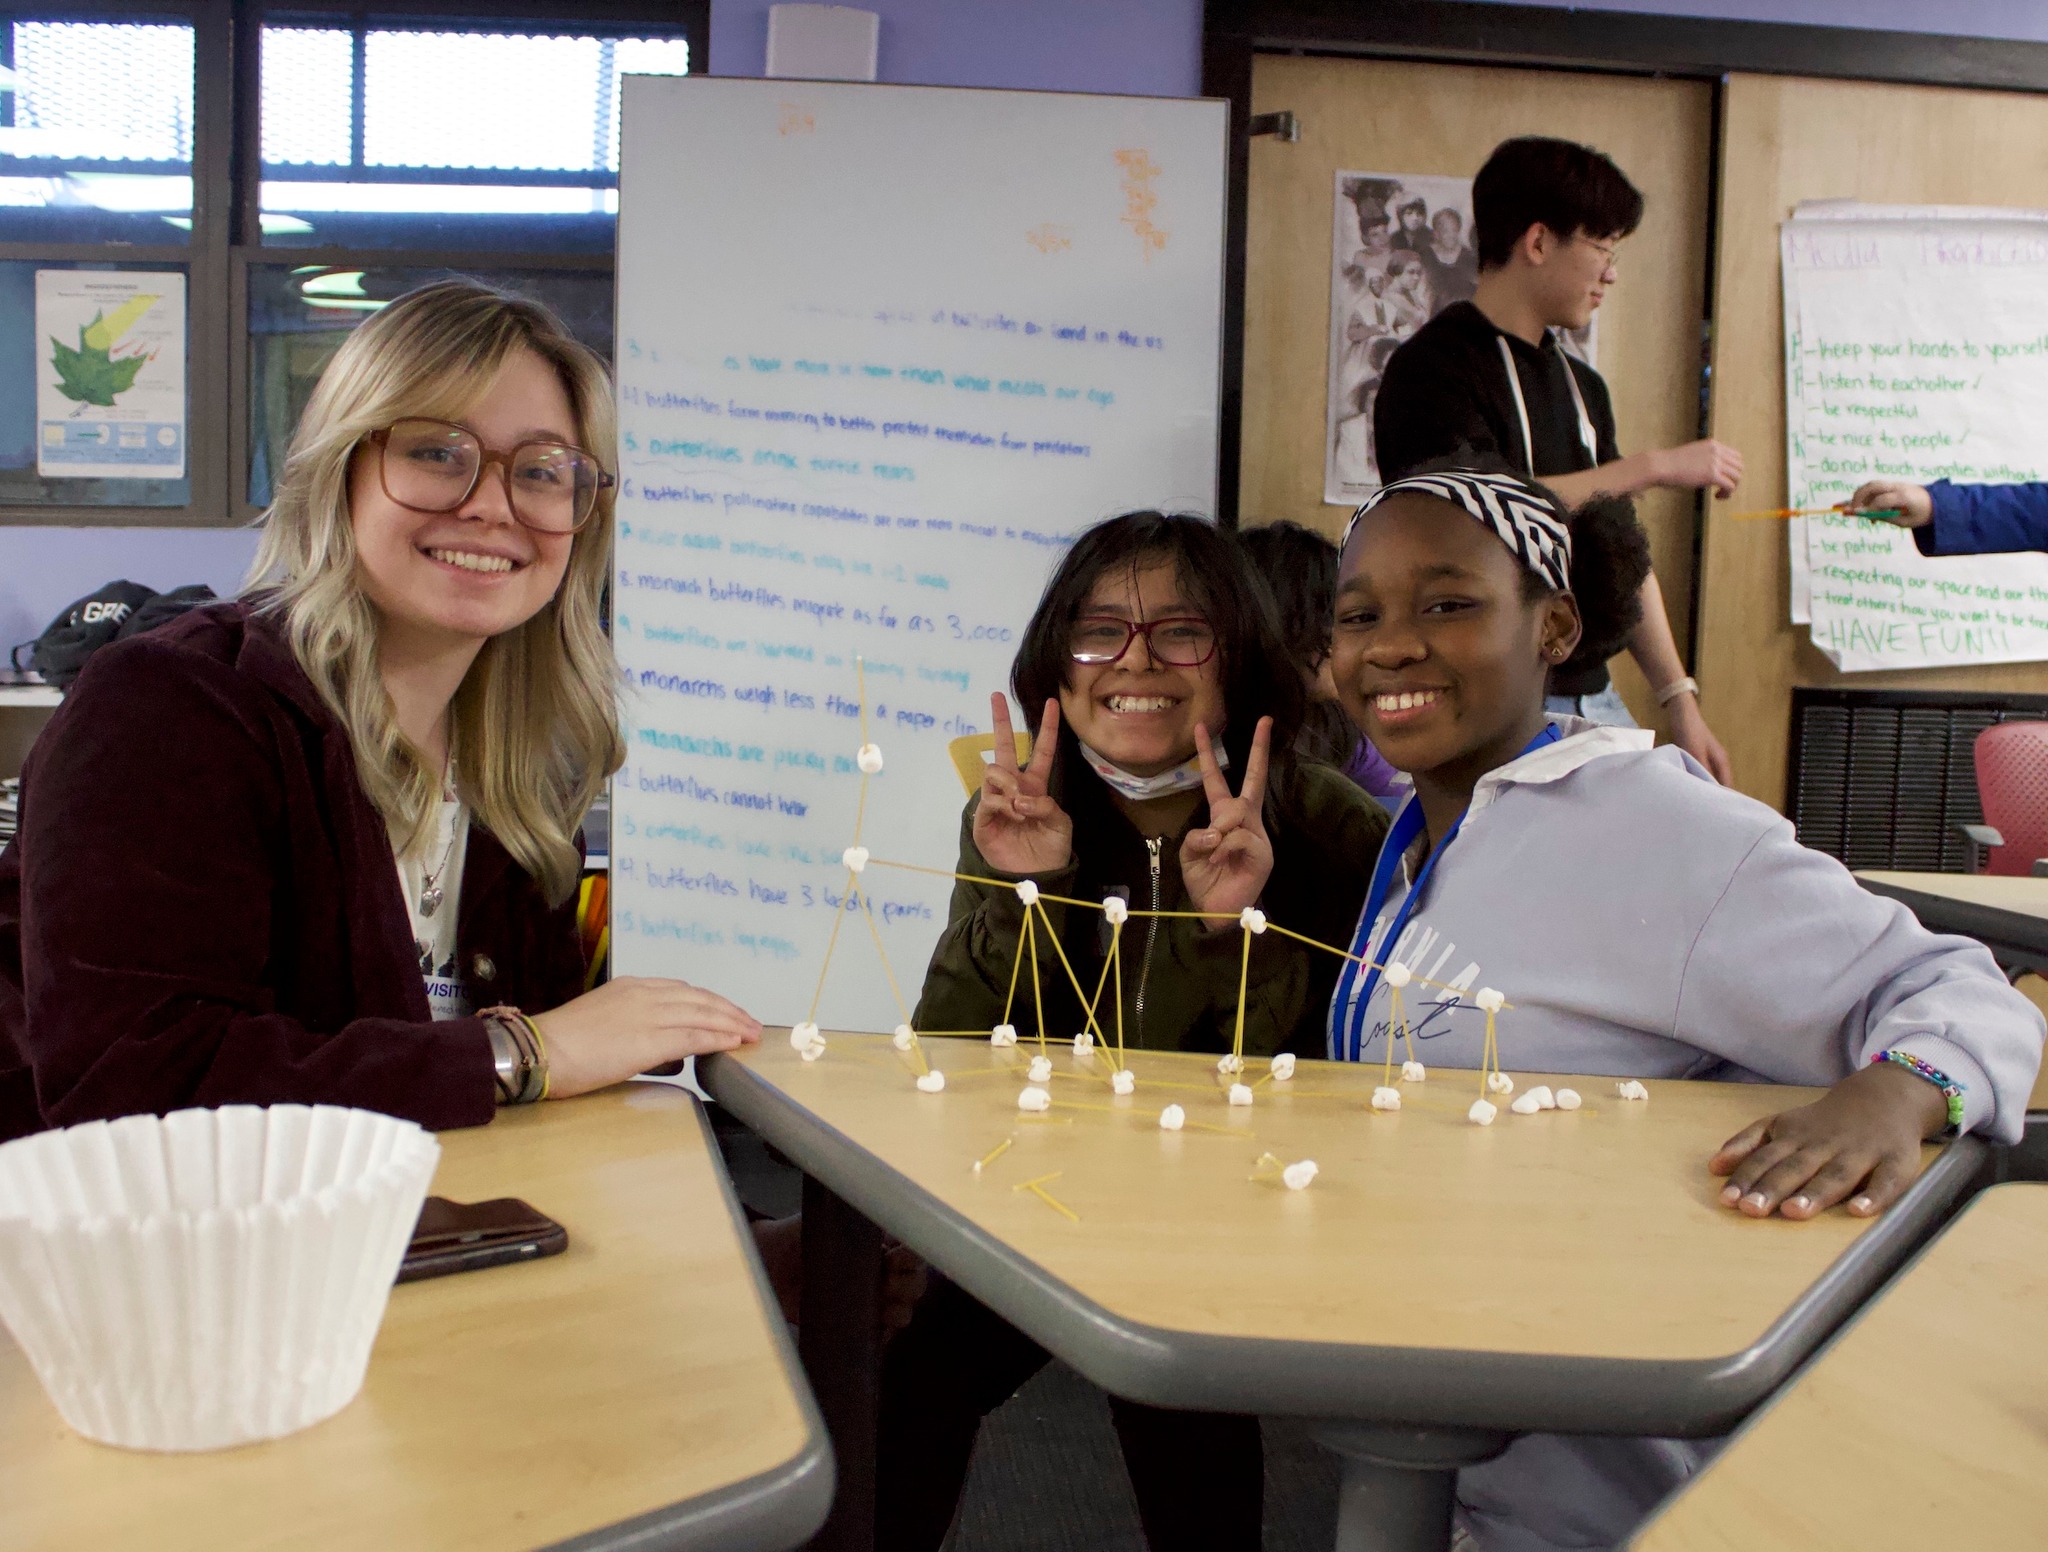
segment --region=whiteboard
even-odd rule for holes
[[[1789,505],[1812,508],[1842,502],[1867,479],[1894,475],[1917,483],[2039,480],[2048,472],[2040,431],[2048,409],[2048,227],[2035,212],[1850,206],[1800,212],[1780,231],[1785,313]],[[1905,529],[1857,517],[1816,517],[1789,524],[1793,622],[1807,624],[1812,642],[1844,672],[2048,659],[2048,557],[2031,554],[1927,559]]]
[[[805,1018],[848,877],[839,857],[854,835],[863,659],[871,733],[887,762],[869,790],[862,838],[874,855],[951,872],[965,793],[947,755],[953,737],[989,730],[988,693],[1006,686],[1017,639],[1066,541],[1089,523],[1135,507],[1214,512],[1227,112],[1222,102],[779,81],[629,77],[623,92],[617,330],[621,478],[614,584],[614,643],[627,680],[628,759],[612,790],[612,949],[616,973],[681,976],[727,993],[770,1024]],[[903,1000],[913,1007],[952,889],[949,878],[871,867],[863,877]],[[818,1019],[829,1028],[889,1029],[902,1017],[865,920],[846,913]]]

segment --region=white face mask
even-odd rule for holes
[[[1193,758],[1174,768],[1151,776],[1136,775],[1118,766],[1082,742],[1078,747],[1090,769],[1117,793],[1132,801],[1143,801],[1198,788],[1203,784],[1199,757]],[[1229,769],[1229,756],[1221,742],[1211,744],[1219,769]]]

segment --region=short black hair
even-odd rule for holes
[[[1427,220],[1429,212],[1426,200],[1418,197],[1401,202],[1398,206],[1396,212],[1397,217],[1404,219],[1411,211],[1420,214]]]
[[[1529,136],[1510,139],[1496,147],[1474,180],[1472,197],[1477,255],[1481,270],[1505,265],[1521,236],[1538,223],[1565,239],[1581,234],[1602,241],[1627,236],[1639,226],[1644,208],[1643,196],[1609,157],[1591,148],[1561,139]]]
[[[1023,633],[1012,668],[1011,685],[1024,717],[1035,727],[1047,700],[1056,699],[1070,677],[1069,630],[1093,588],[1105,574],[1163,560],[1174,565],[1186,601],[1201,613],[1215,631],[1226,720],[1222,741],[1236,772],[1243,772],[1259,717],[1273,717],[1272,760],[1275,776],[1284,775],[1303,716],[1306,690],[1287,653],[1269,599],[1239,541],[1205,517],[1145,510],[1126,513],[1099,523],[1080,534],[1062,558]],[[1062,767],[1070,773],[1077,758],[1072,737],[1061,740]]]
[[[1495,453],[1465,450],[1418,467],[1413,473],[1480,473],[1510,477],[1569,528],[1572,539],[1570,588],[1581,618],[1581,638],[1570,655],[1552,671],[1566,677],[1600,665],[1621,651],[1643,615],[1639,589],[1652,570],[1649,544],[1630,499],[1601,495],[1569,510],[1550,487],[1533,481]],[[1521,587],[1525,601],[1548,597],[1555,591],[1536,571],[1524,566]]]

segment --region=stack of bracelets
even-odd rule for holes
[[[1949,1131],[1960,1134],[1965,1117],[1966,1107],[1963,1087],[1941,1071],[1922,1059],[1906,1052],[1893,1049],[1872,1056],[1871,1065],[1888,1062],[1901,1066],[1938,1088],[1946,1100]]]
[[[514,1007],[498,1006],[481,1011],[491,1043],[498,1104],[530,1104],[549,1096],[549,1066],[545,1045],[536,1025],[526,1014]]]

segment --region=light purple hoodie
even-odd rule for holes
[[[1677,748],[1651,749],[1651,733],[1554,717],[1563,737],[1486,775],[1391,953],[1420,977],[1470,989],[1498,987],[1515,1007],[1499,1024],[1501,1057],[1508,1068],[1662,1078],[1759,1078],[1787,1084],[1830,1085],[1888,1048],[1912,1052],[1964,1086],[1965,1129],[2016,1142],[2042,1053],[2043,1018],[1975,941],[1927,932],[1904,906],[1865,891],[1838,861],[1797,844],[1792,826],[1770,808],[1718,784]],[[1710,1443],[1527,1435],[1496,1460],[1459,1473],[1460,1516],[1485,1552],[1552,1552],[1614,1545],[1704,1458]],[[1485,1018],[1467,997],[1412,987],[1404,997],[1425,1063],[1478,1068]],[[1382,1060],[1388,992],[1382,980],[1367,1003],[1363,1060]],[[1371,958],[1408,889],[1404,867],[1379,917]],[[1332,1008],[1333,1033],[1349,1010]]]

